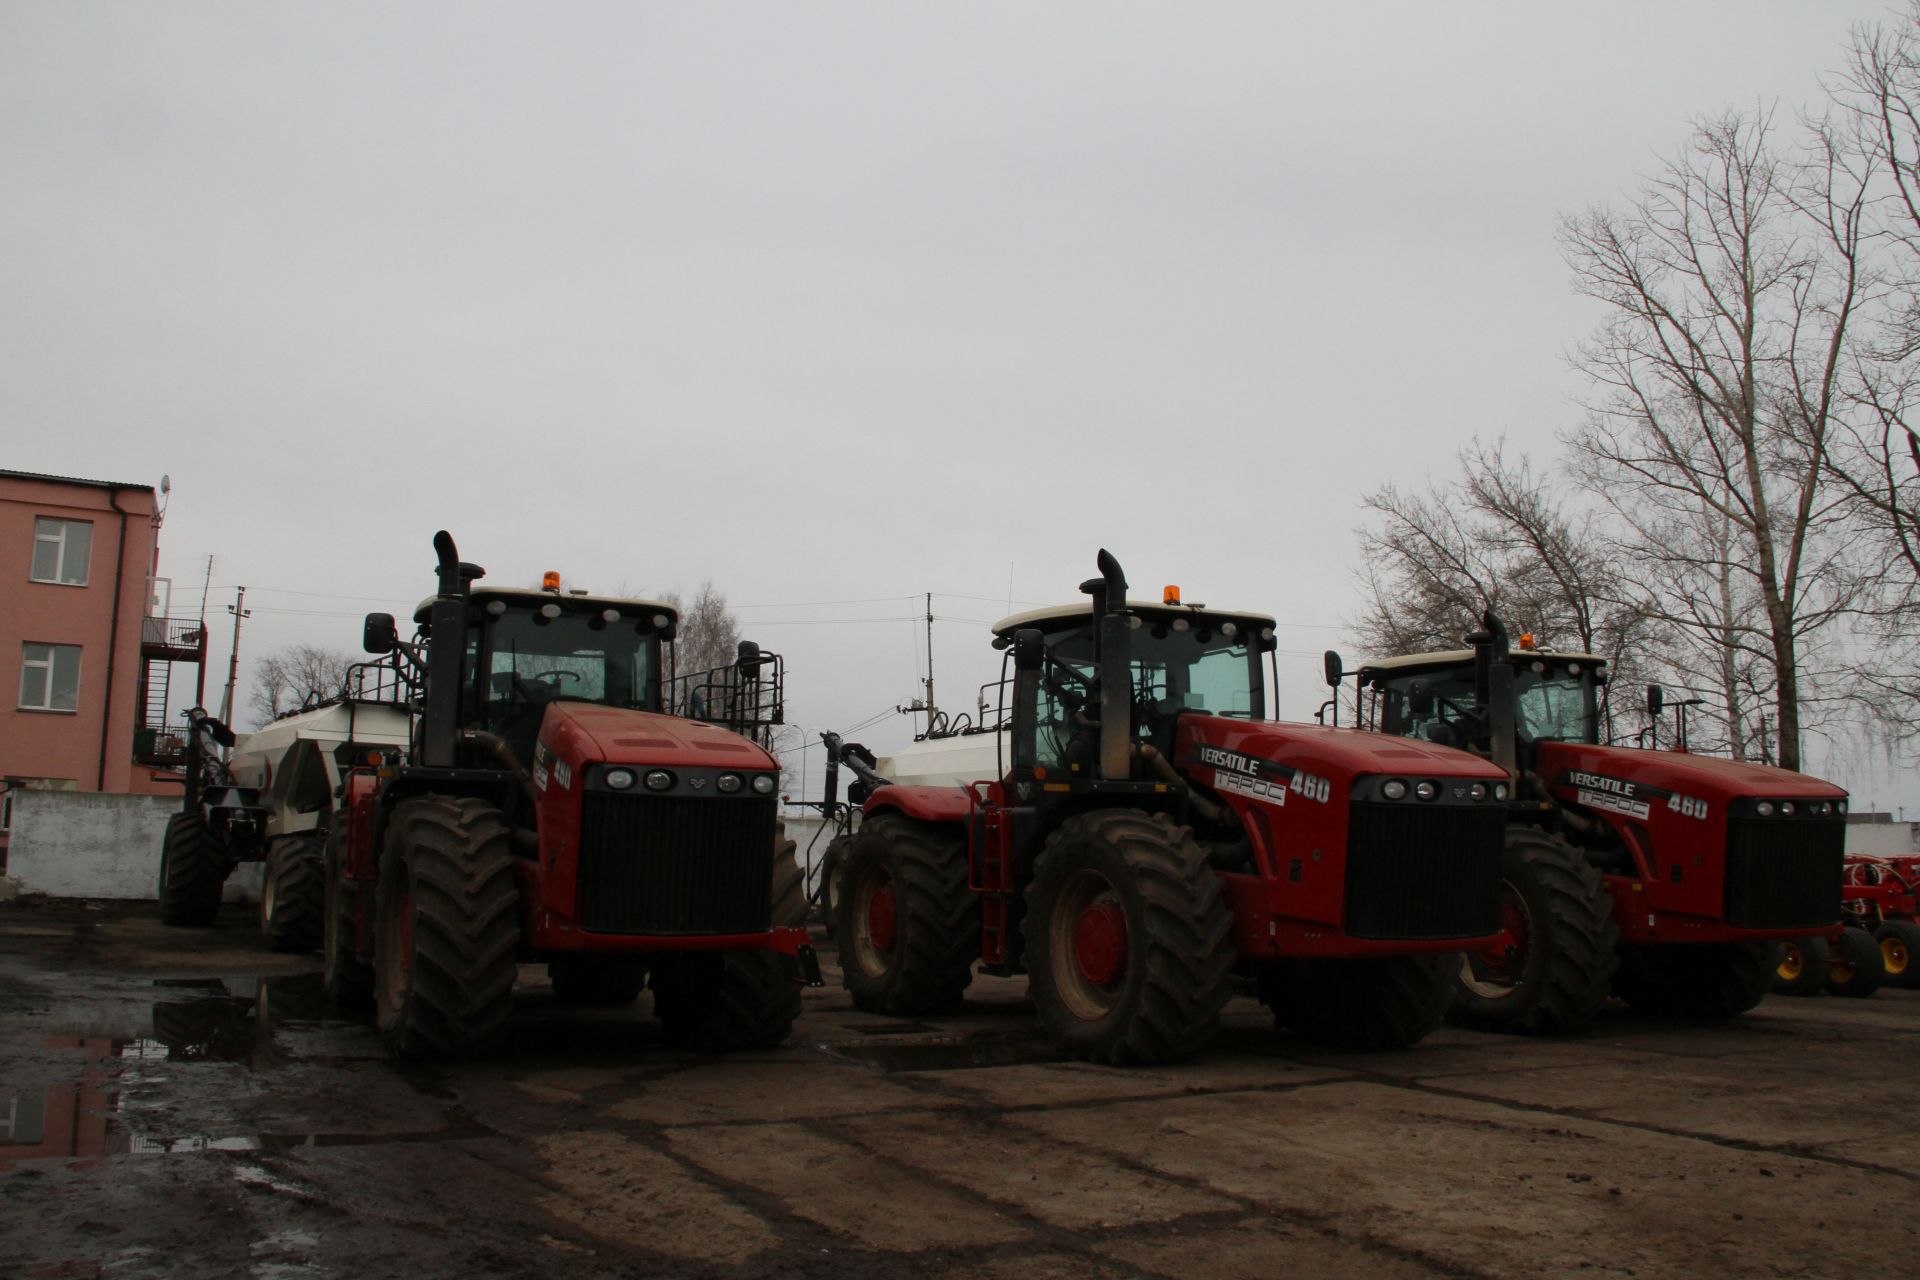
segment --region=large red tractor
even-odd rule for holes
[[[666,674],[662,648],[675,632],[676,611],[658,602],[561,593],[555,574],[548,589],[474,588],[484,571],[458,559],[451,537],[437,533],[438,592],[419,607],[417,640],[402,643],[390,614],[367,616],[366,649],[388,656],[418,709],[411,751],[357,767],[346,779],[327,853],[326,985],[337,998],[371,997],[390,1051],[404,1057],[488,1052],[504,1040],[518,963],[545,961],[558,999],[623,1004],[651,985],[655,1013],[676,1039],[713,1049],[772,1045],[785,1037],[798,1010],[800,980],[820,981],[804,929],[805,902],[799,870],[776,814],[779,762],[749,733],[778,718],[779,660],[745,643],[737,666],[677,680]]]
[[[1096,1061],[1153,1063],[1193,1054],[1213,1036],[1236,973],[1256,981],[1279,1026],[1353,1048],[1409,1045],[1439,1023],[1458,951],[1489,944],[1497,928],[1502,773],[1466,752],[1266,719],[1275,625],[1270,616],[1181,605],[1173,588],[1161,603],[1128,602],[1121,566],[1103,550],[1085,603],[1016,615],[994,629],[1014,671],[1002,680],[1005,756],[992,778],[963,786],[887,785],[871,789],[840,873],[836,932],[845,983],[861,1010],[906,1017],[945,1011],[959,1003],[977,964],[993,975],[1025,974],[1042,1025],[1065,1051]]]
[[[1603,744],[1601,699],[1609,680],[1604,658],[1535,648],[1527,636],[1516,650],[1499,620],[1489,613],[1464,650],[1409,655],[1369,663],[1357,671],[1363,726],[1410,740],[1467,748],[1490,759],[1511,783],[1502,894],[1503,936],[1495,945],[1462,958],[1453,1017],[1466,1026],[1527,1033],[1568,1033],[1588,1026],[1611,992],[1646,1012],[1705,1019],[1744,1013],[1765,996],[1775,969],[1774,940],[1825,932],[1837,921],[1847,792],[1826,782],[1780,768],[1692,754]],[[1329,652],[1326,675],[1336,689],[1343,674],[1340,657]],[[1649,713],[1658,719],[1663,697],[1649,689]]]

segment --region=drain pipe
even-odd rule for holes
[[[106,670],[107,674],[97,772],[96,791],[104,791],[113,707],[114,679],[124,568],[124,559],[128,513],[118,503],[120,488],[112,487],[109,491],[109,502],[119,518],[119,523]]]

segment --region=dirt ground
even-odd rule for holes
[[[853,1012],[831,966],[785,1048],[717,1059],[663,1047],[647,1008],[581,1013],[554,1005],[541,968],[525,968],[512,1048],[501,1059],[423,1069],[390,1066],[369,1027],[331,1012],[319,992],[316,958],[266,955],[237,907],[213,930],[163,930],[147,905],[27,901],[0,905],[0,1276],[456,1277],[484,1276],[949,1277],[1889,1276],[1915,1275],[1920,1197],[1912,1083],[1920,1056],[1920,992],[1887,991],[1869,1000],[1777,999],[1729,1025],[1684,1029],[1611,1010],[1592,1037],[1536,1042],[1445,1029],[1412,1051],[1367,1056],[1327,1052],[1274,1032],[1257,1003],[1235,1000],[1223,1035],[1202,1059],[1167,1069],[1115,1070],[1056,1060],[1037,1038],[1018,982],[980,979],[960,1015],[914,1024]]]

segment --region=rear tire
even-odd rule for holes
[[[1272,1010],[1277,1028],[1289,1028],[1306,1038],[1339,1048],[1370,1051],[1404,1048],[1418,1042],[1441,1024],[1458,982],[1461,959],[1450,953],[1344,959],[1300,958],[1280,961],[1261,976],[1260,1000]]]
[[[1769,990],[1779,963],[1771,943],[1745,942],[1713,944],[1634,944],[1623,947],[1613,990],[1636,1010],[1651,1015],[1696,1020],[1718,1020],[1742,1014],[1757,1005]]]
[[[1879,945],[1886,974],[1886,986],[1909,989],[1920,988],[1920,927],[1908,921],[1884,921],[1873,933]]]
[[[391,1054],[402,1059],[488,1054],[501,1048],[510,1016],[519,942],[518,895],[510,830],[497,809],[479,799],[430,795],[404,800],[394,810],[382,862],[376,914],[375,989],[378,1023]]]
[[[1779,959],[1771,986],[1772,993],[1793,996],[1810,996],[1820,994],[1828,984],[1830,972],[1830,948],[1826,938],[1817,936],[1781,940]]]
[[[1831,962],[1827,989],[1832,995],[1853,998],[1866,998],[1878,991],[1886,977],[1881,949],[1873,936],[1863,929],[1850,926],[1842,930],[1838,949]]]
[[[279,838],[269,846],[264,867],[259,916],[260,935],[271,949],[284,952],[310,952],[320,948],[325,934],[326,891],[324,862],[325,836],[317,832]]]
[[[1529,827],[1508,827],[1503,858],[1503,918],[1525,932],[1518,952],[1496,961],[1480,952],[1460,956],[1450,1021],[1479,1030],[1529,1034],[1563,1034],[1586,1029],[1608,997],[1617,962],[1618,930],[1613,918],[1612,901],[1597,871],[1582,853],[1554,835]]]
[[[552,956],[548,962],[548,972],[554,997],[558,1003],[579,1006],[620,1007],[631,1004],[644,988],[647,978],[647,967],[644,961],[627,957],[584,954]]]
[[[769,951],[684,953],[656,958],[652,975],[655,1013],[672,1041],[707,1052],[762,1049],[779,1045],[789,1036],[802,1002],[796,964],[783,954]],[[781,834],[773,863],[771,923],[776,927],[804,926],[807,909],[803,877],[795,857],[795,844]]]
[[[829,936],[834,936],[847,854],[852,842],[852,835],[837,835],[829,844],[819,865],[816,898],[822,923]]]
[[[225,882],[234,866],[215,842],[199,813],[179,812],[170,817],[163,840],[158,890],[161,921],[164,925],[184,927],[210,927],[215,923]]]
[[[1194,1054],[1212,1038],[1229,995],[1236,954],[1232,937],[1233,920],[1219,879],[1188,829],[1175,826],[1166,816],[1107,809],[1069,818],[1048,840],[1026,894],[1025,948],[1030,994],[1042,1024],[1057,1044],[1079,1057],[1106,1063],[1164,1063]]]
[[[359,956],[356,947],[360,885],[345,876],[345,821],[344,817],[330,833],[325,858],[325,926],[323,942],[324,973],[322,978],[327,995],[339,1007],[363,1009],[372,1004],[375,981],[373,966]]]
[[[959,1004],[972,978],[972,967],[980,952],[980,913],[978,897],[969,886],[965,839],[959,828],[918,822],[897,814],[881,813],[866,819],[848,847],[841,876],[843,894],[836,915],[836,940],[844,983],[857,1009],[897,1017],[947,1012]]]

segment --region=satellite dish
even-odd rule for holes
[[[164,474],[161,478],[159,489],[162,495],[169,494],[171,488],[170,475]]]

